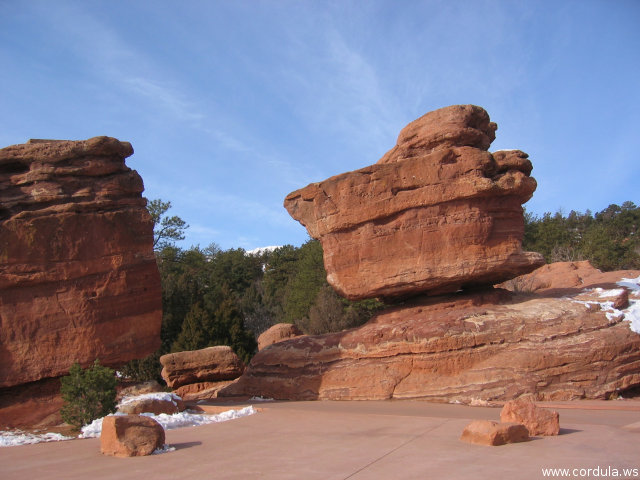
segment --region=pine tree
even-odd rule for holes
[[[85,370],[76,362],[70,368],[69,375],[61,378],[61,393],[64,404],[61,410],[61,415],[63,420],[78,429],[96,419],[115,412],[116,404],[116,378],[112,369],[100,365],[97,358],[91,367]]]

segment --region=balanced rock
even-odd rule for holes
[[[507,402],[503,407],[500,414],[500,422],[506,422],[519,423],[526,426],[530,435],[554,436],[559,434],[560,429],[558,412],[539,407],[530,399],[522,398]]]
[[[194,383],[232,380],[239,377],[244,371],[245,366],[229,346],[215,346],[193,351],[187,351],[167,354],[160,357],[160,362],[163,367],[161,375],[171,389]]]
[[[162,448],[165,442],[165,433],[163,427],[150,417],[137,415],[119,415],[105,417],[102,422],[102,430],[100,440],[102,453],[106,455],[121,457],[146,456],[151,454],[157,449]]]
[[[0,149],[0,346],[0,389],[65,375],[75,361],[86,367],[98,357],[103,365],[118,365],[153,353],[160,345],[161,307],[160,279],[153,251],[153,223],[142,196],[143,184],[139,175],[125,165],[125,158],[134,153],[131,144],[107,137],[98,137],[83,141],[33,141]],[[11,395],[4,389],[1,395]]]
[[[521,244],[524,228],[522,204],[530,198],[536,188],[536,181],[529,176],[532,166],[525,153],[515,150],[493,155],[486,150],[494,136],[495,127],[484,110],[474,106],[454,106],[432,112],[413,122],[401,132],[397,145],[376,164],[311,184],[288,195],[283,203],[291,216],[304,225],[312,237],[320,240],[323,248],[327,280],[339,294],[350,299],[403,296],[420,293],[437,294],[456,291],[463,287],[497,283],[531,271],[545,262],[540,254],[522,251]]]
[[[237,382],[222,390],[218,396],[247,395],[296,400],[326,399],[349,400],[422,398],[431,401],[470,403],[481,401],[508,401],[529,393],[536,400],[606,399],[614,392],[622,392],[640,385],[640,335],[631,329],[632,307],[616,313],[569,296],[559,298],[530,294],[519,296],[505,290],[492,289],[437,297],[420,297],[378,313],[365,325],[338,333],[293,338],[260,351],[253,357],[245,373]]]
[[[454,147],[468,146],[486,151],[495,138],[496,123],[490,121],[489,115],[483,108],[472,105],[454,105],[430,112],[410,123],[402,129],[398,137],[396,145],[380,159],[377,163],[391,163],[413,158],[424,157],[437,150],[444,150]]]
[[[287,323],[281,323],[274,325],[261,334],[258,338],[258,350],[261,350],[273,344],[292,338],[303,335],[303,333],[296,325]]]
[[[475,420],[465,427],[459,440],[466,442],[480,445],[491,446],[498,446],[513,443],[523,442],[529,440],[529,432],[525,425],[514,423],[499,423],[494,421],[484,420]]]

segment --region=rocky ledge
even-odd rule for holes
[[[603,283],[598,271],[591,267],[597,284],[584,283],[570,293],[565,288],[559,296],[549,293],[515,293],[502,289],[490,289],[438,297],[421,297],[383,312],[361,327],[334,334],[298,337],[271,345],[255,355],[246,372],[239,380],[222,391],[219,396],[251,395],[296,400],[321,399],[350,400],[419,398],[442,402],[479,403],[510,400],[526,394],[537,400],[564,400],[584,398],[608,398],[640,385],[640,335],[632,330],[630,320],[640,315],[640,272],[623,272],[634,279],[620,284]],[[611,283],[612,273],[606,276]]]

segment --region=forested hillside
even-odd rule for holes
[[[627,269],[640,269],[640,207],[629,201],[620,206],[613,204],[595,215],[588,211],[581,213],[573,211],[566,215],[560,211],[554,214],[545,213],[541,218],[525,212],[525,233],[522,247],[528,251],[535,251],[544,255],[547,262],[588,260],[595,266],[604,271]]]
[[[165,215],[171,204],[157,200],[150,202],[149,207],[156,224],[156,255],[162,283],[163,316],[161,349],[147,360],[130,362],[124,373],[143,379],[156,377],[159,373],[158,357],[165,353],[203,348],[214,345],[229,345],[246,363],[255,352],[257,336],[272,325],[282,322],[295,323],[306,333],[315,334],[337,331],[363,324],[383,305],[375,300],[351,302],[339,297],[327,283],[319,241],[310,240],[298,248],[290,245],[253,255],[241,249],[222,250],[213,244],[206,248],[193,247],[184,251],[174,244],[187,226],[180,218]],[[602,270],[640,269],[640,208],[626,201],[622,206],[612,205],[598,213],[546,213],[541,218],[525,212],[524,250],[541,252],[548,262],[586,260]]]

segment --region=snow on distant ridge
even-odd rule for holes
[[[281,248],[283,246],[267,246],[265,247],[259,247],[245,252],[246,255],[251,255],[258,256],[263,254],[272,252],[277,249]]]

